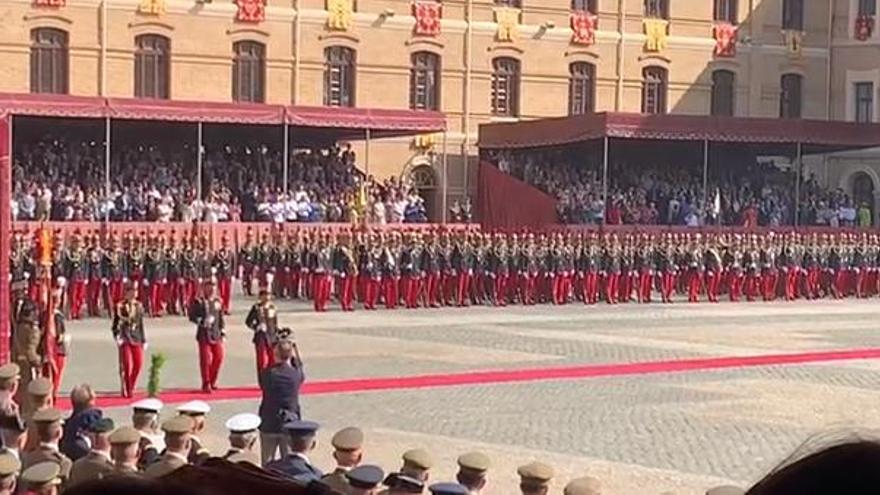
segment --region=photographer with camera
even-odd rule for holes
[[[291,329],[282,327],[277,333],[274,347],[275,357],[275,364],[265,369],[260,376],[260,385],[262,392],[262,399],[259,408],[259,415],[261,419],[260,433],[261,457],[263,465],[277,458],[275,453],[279,453],[282,458],[290,453],[289,437],[283,427],[285,423],[301,419],[299,396],[300,389],[305,379],[302,362]]]

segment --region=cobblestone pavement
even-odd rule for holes
[[[560,472],[553,492],[559,493],[567,478],[587,474],[601,477],[610,494],[643,495],[671,490],[680,494],[696,494],[719,482],[750,483],[808,440],[817,445],[853,431],[870,432],[880,427],[880,363],[868,360],[789,366],[770,366],[648,375],[307,396],[303,399],[306,416],[324,423],[316,463],[330,469],[329,438],[335,429],[351,424],[362,426],[368,434],[368,459],[394,470],[404,449],[420,445],[432,450],[440,462],[433,479],[449,479],[454,473],[454,459],[459,453],[476,448],[488,452],[494,458],[489,494],[508,494],[516,492],[515,466],[535,458],[552,462]],[[880,346],[880,305],[872,301],[822,301],[805,303],[567,307],[493,308],[313,314],[305,304],[280,303],[282,323],[295,329],[311,380],[398,376],[494,369],[523,369],[586,364],[619,363],[867,348]],[[106,320],[86,320],[69,324],[75,340],[64,387],[86,380],[107,393],[118,389],[116,353]],[[151,352],[163,352],[169,359],[162,378],[165,388],[195,388],[199,385],[193,327],[179,317],[147,321]],[[243,319],[248,303],[239,299],[229,320],[228,356],[221,381],[226,386],[254,386],[255,380],[253,351]],[[215,402],[206,442],[218,453],[224,449],[223,421],[232,413],[256,410],[256,401]],[[110,413],[121,420],[129,413],[120,409]]]

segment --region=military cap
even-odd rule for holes
[[[412,449],[405,452],[402,457],[404,465],[414,467],[423,470],[429,470],[434,464],[433,459],[428,452],[422,449]]]
[[[428,488],[430,492],[435,495],[468,495],[469,493],[468,489],[461,484],[448,482],[444,482],[440,483],[435,483]]]
[[[107,433],[113,431],[115,427],[114,421],[110,418],[100,418],[87,427],[86,430],[93,433]]]
[[[203,401],[198,400],[194,400],[183,404],[177,407],[177,412],[181,414],[192,416],[198,416],[205,415],[209,413],[211,409],[209,405]]]
[[[41,409],[35,412],[32,418],[34,422],[41,423],[50,423],[57,422],[62,420],[63,416],[61,411],[53,407]]]
[[[401,491],[406,493],[421,494],[424,488],[424,482],[418,479],[399,473],[390,473],[383,482],[383,484],[398,491]]]
[[[27,393],[34,396],[48,396],[52,391],[52,382],[48,379],[44,377],[38,377],[29,383],[27,389]]]
[[[354,468],[347,472],[345,476],[351,486],[355,488],[366,489],[372,489],[378,486],[382,481],[384,477],[384,472],[380,467],[372,465],[363,465]]]
[[[0,367],[0,380],[9,380],[19,376],[20,374],[20,368],[18,364],[14,363],[8,363]]]
[[[9,452],[2,452],[0,455],[0,477],[7,477],[18,473],[21,468],[21,463],[18,457]]]
[[[726,485],[722,486],[718,486],[707,490],[706,495],[744,495],[746,491],[742,489],[742,488],[730,485]]]
[[[141,437],[140,432],[132,427],[125,426],[119,428],[112,433],[109,438],[111,445],[122,445],[133,444],[139,442]]]
[[[601,485],[598,479],[587,476],[572,480],[565,486],[563,495],[601,495]]]
[[[320,427],[318,423],[311,421],[295,420],[293,421],[289,421],[283,424],[284,431],[291,435],[299,437],[307,437],[314,436]]]
[[[163,404],[160,400],[153,398],[147,398],[135,402],[131,404],[132,409],[136,412],[141,412],[158,413],[163,409]]]
[[[547,485],[554,475],[554,471],[552,467],[546,464],[539,462],[533,462],[519,467],[517,472],[520,477],[523,484],[538,486],[542,486]]]
[[[251,413],[242,413],[244,414],[239,414],[232,417],[225,423],[226,428],[232,433],[247,433],[255,431],[260,427],[261,423],[260,417]]]
[[[165,421],[161,426],[162,430],[166,433],[175,434],[182,434],[191,432],[194,425],[193,421],[189,416],[181,415]]]
[[[364,433],[360,428],[354,427],[347,427],[335,433],[331,440],[331,443],[334,448],[341,451],[352,451],[361,449],[363,447],[364,439]]]
[[[33,465],[26,469],[21,475],[21,480],[31,488],[60,484],[60,479],[61,469],[59,464],[54,461],[45,461]]]
[[[488,456],[480,452],[470,452],[462,455],[456,460],[461,469],[479,473],[482,473],[488,470],[491,465],[491,461]]]

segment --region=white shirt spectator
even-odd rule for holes
[[[373,212],[374,222],[381,225],[385,225],[387,222],[385,205],[381,200],[374,202],[373,208]]]
[[[164,223],[171,222],[173,213],[173,209],[169,203],[163,201],[158,204],[157,209],[158,221]]]

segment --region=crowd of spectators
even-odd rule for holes
[[[45,138],[34,142],[16,143],[14,157],[12,211],[15,220],[92,221],[192,221],[215,222],[241,221],[284,222],[355,222],[365,220],[373,224],[427,222],[426,202],[407,181],[395,177],[383,180],[365,176],[356,166],[356,157],[350,146],[290,151],[287,188],[284,183],[283,153],[260,143],[232,144],[206,148],[200,177],[195,147],[190,145],[113,145],[109,181],[105,170],[103,143],[85,141]]]
[[[491,157],[500,169],[544,191],[557,199],[557,209],[560,221],[569,224],[601,224],[603,220],[612,225],[676,225],[697,227],[707,225],[748,226],[774,226],[793,225],[795,221],[795,179],[792,171],[769,162],[723,167],[724,174],[710,174],[705,189],[701,169],[668,165],[616,162],[609,170],[607,207],[604,201],[602,166],[568,150],[500,152]],[[813,175],[802,180],[799,220],[800,225],[842,227],[870,227],[873,223],[872,207],[866,203],[859,204],[841,189],[824,189]]]

